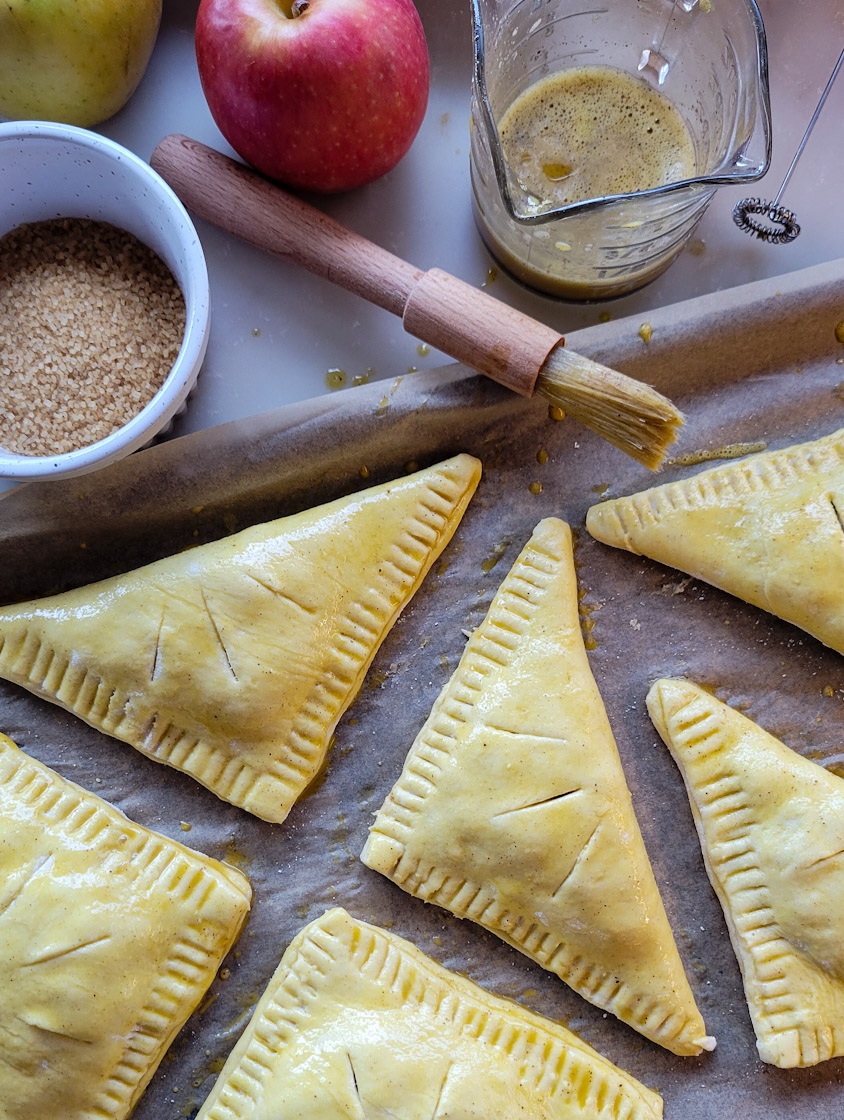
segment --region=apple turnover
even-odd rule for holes
[[[399,936],[358,921],[337,907],[303,929],[289,946],[196,1120],[335,1120],[340,1117],[416,1120],[423,1118],[520,1117],[531,1120],[656,1120],[663,1114],[661,1097],[605,1059],[565,1028],[484,991],[469,980],[450,972]]]
[[[658,680],[646,699],[653,722],[677,763],[685,781],[708,875],[722,906],[741,973],[761,1060],[785,1068],[809,1066],[844,1053],[844,780],[793,751],[748,718],[698,686],[683,680]]]
[[[0,738],[0,1115],[11,1120],[122,1120],[129,1115],[170,1044],[201,999],[238,934],[251,904],[251,887],[242,873],[129,821],[115,809],[27,756],[5,735]]]
[[[735,463],[708,469],[690,478],[657,486],[636,494],[602,502],[587,511],[586,528],[599,541],[640,554],[694,576],[798,626],[838,652],[844,654],[844,429],[820,439],[774,451],[760,453]]]
[[[402,773],[376,817],[361,857],[365,864],[387,876],[412,895],[479,923],[564,980],[584,997],[676,1054],[691,1055],[712,1047],[686,977],[643,842],[604,705],[589,666],[581,632],[570,529],[563,521],[551,517],[540,523],[504,581],[409,752]]]
[[[0,675],[69,710],[99,730],[128,743],[150,757],[192,775],[220,797],[268,821],[281,822],[322,765],[335,726],[352,701],[379,646],[456,529],[480,478],[480,461],[464,454],[406,477],[277,521],[270,522],[80,589],[0,609]]]

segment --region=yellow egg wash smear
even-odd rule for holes
[[[499,124],[502,146],[508,163],[526,193],[560,206],[594,197],[643,190],[695,175],[694,143],[680,114],[663,94],[636,77],[606,66],[576,67],[552,74],[525,90],[508,109]]]

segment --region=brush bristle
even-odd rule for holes
[[[684,421],[683,415],[670,400],[651,387],[626,375],[558,346],[549,355],[536,381],[536,391],[630,456],[654,470],[662,464],[668,447],[675,440]]]

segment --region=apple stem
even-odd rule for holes
[[[310,0],[294,0],[291,6],[291,14],[293,18],[301,16],[310,6]]]

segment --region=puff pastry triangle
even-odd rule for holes
[[[496,594],[486,618],[468,642],[460,662],[409,752],[402,774],[377,815],[361,859],[413,895],[481,924],[557,975],[587,999],[614,1014],[652,1040],[681,1055],[712,1047],[686,978],[643,843],[604,706],[590,670],[580,628],[570,528],[551,517],[541,522]]]
[[[290,944],[245,1030],[198,1115],[196,1120],[337,1120],[341,1117],[357,1120],[470,1120],[475,1117],[520,1117],[533,1120],[656,1120],[663,1115],[661,1097],[607,1061],[566,1029],[482,990],[469,980],[447,971],[405,940],[334,909],[304,928]]]
[[[681,770],[687,788],[709,878],[722,905],[741,971],[760,1058],[783,1068],[810,1066],[844,1052],[844,781],[795,752],[740,713],[686,680],[657,680],[646,700],[653,720]]]
[[[844,653],[844,429],[823,438],[780,450],[757,454],[735,463],[707,470],[686,480],[664,484],[633,495],[603,502],[587,511],[586,528],[597,540],[640,554],[686,572],[802,628],[839,653]]]
[[[236,938],[250,906],[251,889],[244,875],[126,819],[120,812],[25,755],[5,736],[0,734],[0,1115],[8,1120],[122,1120],[129,1115],[170,1044],[210,985],[222,960]]]
[[[91,725],[196,778],[222,798],[268,821],[281,822],[320,767],[336,724],[351,703],[381,642],[456,529],[481,476],[479,460],[460,454],[436,466],[302,513],[258,526],[88,587],[0,610],[0,675],[72,711]]]

